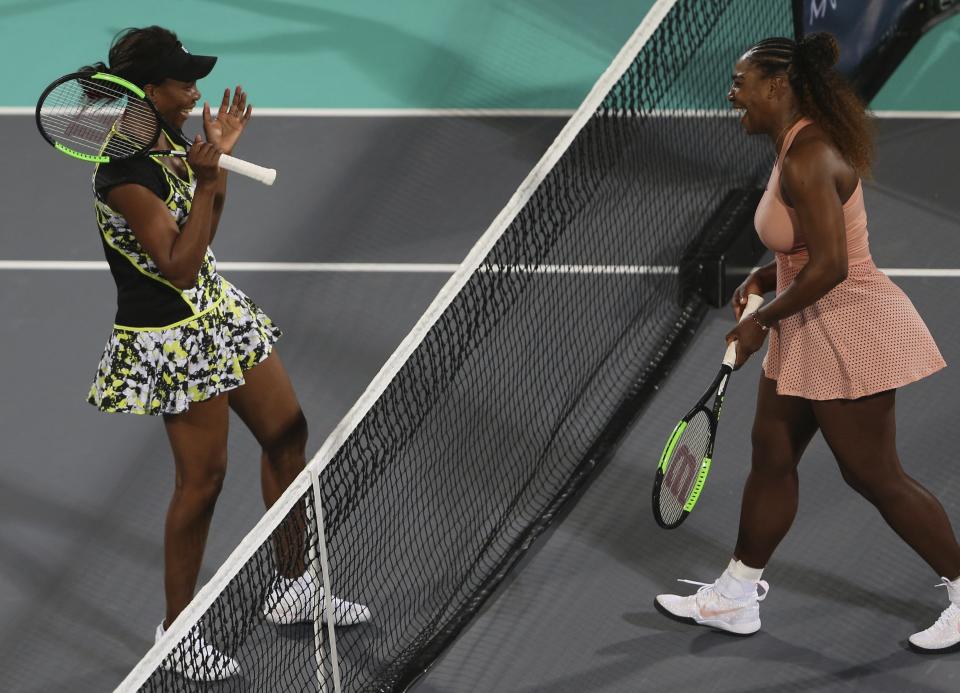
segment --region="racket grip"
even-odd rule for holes
[[[276,176],[276,170],[271,168],[266,168],[225,154],[221,154],[218,164],[220,168],[251,178],[269,186],[274,183]]]
[[[747,304],[742,313],[740,319],[741,322],[757,311],[764,302],[764,298],[756,294],[749,294],[747,300]],[[733,368],[736,361],[736,351],[737,341],[732,341],[728,346],[724,355],[723,364]]]

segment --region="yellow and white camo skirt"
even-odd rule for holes
[[[221,299],[207,311],[180,322],[160,328],[128,328],[116,325],[101,356],[97,374],[88,394],[88,401],[104,412],[160,415],[182,413],[193,402],[203,401],[244,384],[244,372],[266,359],[282,332],[260,308],[240,290],[223,279]]]

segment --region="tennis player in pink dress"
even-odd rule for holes
[[[895,444],[895,391],[946,366],[925,324],[906,295],[877,268],[871,259],[861,177],[869,171],[872,150],[868,117],[863,104],[834,68],[840,53],[830,34],[814,34],[798,42],[785,38],[768,38],[751,47],[736,64],[728,97],[748,134],[768,135],[778,155],[755,217],[757,233],[777,259],[752,273],[733,295],[734,315],[739,319],[748,294],[776,291],[776,297],[726,335],[728,341],[739,340],[737,368],[770,337],[760,382],[752,439],[752,466],[744,488],[738,539],[729,566],[714,583],[702,584],[696,595],[658,595],[655,605],[668,616],[744,635],[760,630],[759,605],[770,588],[760,577],[777,546],[789,530],[798,507],[798,463],[808,443],[819,429],[832,451],[847,483],[875,506],[886,521],[942,578],[950,604],[933,626],[908,638],[915,650],[942,652],[960,648],[960,550],[946,512],[936,498],[902,470]]]

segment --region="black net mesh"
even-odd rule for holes
[[[336,630],[343,691],[401,691],[437,656],[595,463],[602,443],[622,434],[624,402],[637,406],[637,388],[654,380],[672,342],[701,313],[702,302],[687,290],[677,266],[732,188],[753,189],[764,180],[772,159],[769,141],[745,136],[725,101],[732,65],[745,48],[763,36],[792,35],[790,0],[681,0],[668,14],[558,162],[376,402],[320,473],[320,485],[335,596],[370,607],[370,621]],[[275,627],[262,618],[263,602],[276,586],[278,570],[293,575],[316,549],[315,540],[286,569],[276,566],[285,538],[297,547],[302,531],[280,527],[242,568],[196,626],[199,633],[238,661],[241,673],[204,690],[281,691],[332,689],[328,643],[318,644],[314,623]],[[143,688],[151,691],[196,690],[184,677],[158,669]]]
[[[150,106],[117,84],[98,78],[78,77],[60,83],[46,93],[37,110],[38,127],[53,142],[80,154],[93,157],[126,158],[134,155],[153,144],[160,132],[159,121]]]

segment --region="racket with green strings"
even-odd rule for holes
[[[36,109],[36,122],[41,135],[61,153],[87,162],[104,163],[137,157],[160,156],[186,157],[186,152],[181,150],[151,151],[164,127],[164,121],[154,105],[139,87],[117,76],[101,72],[78,72],[63,76],[49,85],[40,96]],[[217,164],[222,168],[243,175],[271,186],[276,178],[276,171],[222,153]],[[185,148],[191,144],[183,140]]]
[[[676,528],[687,518],[694,508],[702,491],[711,465],[719,418],[728,382],[736,360],[736,341],[728,345],[720,370],[708,389],[699,400],[675,427],[664,448],[657,467],[653,490],[653,512],[656,522],[664,529]],[[764,300],[760,295],[750,294],[740,320],[742,321],[759,309]],[[712,396],[713,400],[712,406],[707,406]]]

